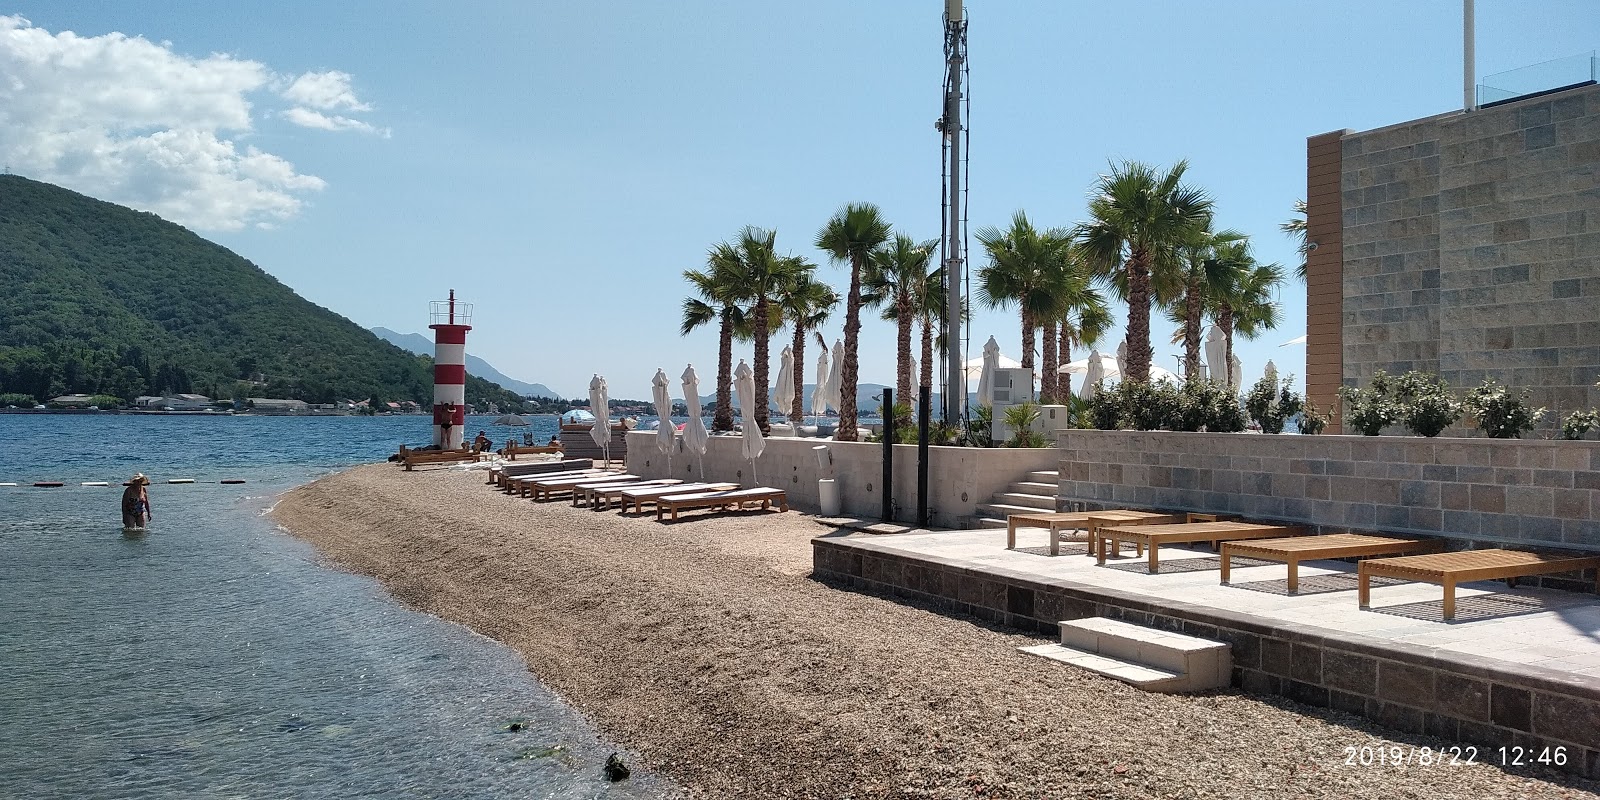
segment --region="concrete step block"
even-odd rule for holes
[[[974,518],[975,528],[1007,530],[1008,526],[1007,520],[1002,518],[984,517],[978,517]]]
[[[1058,484],[1052,483],[1029,481],[1021,481],[1008,485],[1009,492],[1052,497],[1056,496],[1058,492]]]
[[[1188,687],[1189,682],[1184,675],[1057,644],[1046,644],[1019,648],[1022,652],[1078,667],[1154,692],[1174,692],[1193,691]]]
[[[1054,495],[1039,495],[1015,492],[1003,492],[992,495],[992,500],[998,504],[1003,504],[1053,512],[1056,506],[1056,499]]]
[[[1060,476],[1059,471],[1049,470],[1043,470],[1039,471],[1033,471],[1028,473],[1025,480],[1032,482],[1047,483],[1054,487],[1058,485],[1060,480]]]
[[[1107,618],[1095,617],[1060,622],[1061,641],[1064,646],[1183,675],[1196,690],[1226,686],[1231,680],[1231,647],[1226,643],[1145,627]]]
[[[1000,502],[977,504],[975,511],[978,515],[991,516],[1002,519],[1012,514],[1029,514],[1052,509],[1046,509],[1035,506],[1026,506]]]

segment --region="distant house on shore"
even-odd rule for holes
[[[196,411],[206,410],[212,407],[213,403],[210,397],[196,394],[175,394],[163,396],[153,396],[145,395],[136,397],[132,405],[136,408],[153,410]]]
[[[310,406],[303,400],[267,398],[248,398],[248,404],[257,414],[300,414],[309,412]]]
[[[70,394],[56,397],[50,400],[50,404],[60,407],[69,408],[85,408],[91,405],[92,396],[85,394]]]

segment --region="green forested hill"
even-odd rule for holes
[[[25,393],[41,401],[65,393],[107,394],[128,400],[141,394],[194,392],[221,399],[247,395],[333,402],[336,398],[432,401],[431,363],[383,341],[356,323],[307,301],[245,259],[155,215],[96,200],[58,187],[11,175],[0,175],[0,358],[0,393]],[[518,405],[518,397],[481,379],[468,378],[467,401],[493,400],[504,408]],[[258,374],[266,385],[243,383]]]

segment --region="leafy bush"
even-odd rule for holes
[[[1317,435],[1322,433],[1330,419],[1332,412],[1323,410],[1308,402],[1303,411],[1299,425],[1300,433],[1308,435]]]
[[[993,410],[991,406],[979,405],[973,408],[972,418],[969,422],[966,434],[967,441],[971,446],[980,447],[993,447],[992,426]]]
[[[1291,389],[1293,376],[1285,376],[1280,385],[1270,376],[1264,375],[1245,396],[1244,405],[1251,418],[1260,425],[1264,433],[1275,434],[1281,433],[1287,420],[1301,411],[1304,406],[1303,398]]]
[[[1514,395],[1508,390],[1491,379],[1486,379],[1484,383],[1470,392],[1463,404],[1466,410],[1476,417],[1480,428],[1491,438],[1519,438],[1524,433],[1533,429],[1538,419],[1544,415],[1546,408],[1531,408],[1527,402],[1528,392],[1525,388],[1520,394]]]
[[[1600,428],[1600,411],[1594,410],[1584,411],[1580,410],[1572,413],[1564,420],[1562,428],[1563,438],[1570,440],[1581,440],[1587,432],[1596,428]]]
[[[30,408],[38,402],[32,395],[21,393],[12,392],[0,394],[0,407],[9,406],[16,406],[20,408]]]
[[[1039,406],[1031,402],[1027,402],[1006,407],[1003,413],[1004,423],[1012,429],[1012,434],[1006,443],[1006,447],[1023,448],[1038,448],[1048,446],[1048,440],[1044,435],[1032,428],[1039,418],[1041,412]]]
[[[103,394],[98,394],[92,396],[89,400],[90,405],[103,409],[113,409],[121,406],[125,403],[122,398]]]
[[[1401,417],[1400,410],[1392,394],[1394,388],[1392,380],[1383,370],[1378,370],[1366,389],[1348,386],[1338,389],[1348,408],[1345,421],[1364,436],[1377,436],[1384,427],[1397,423]]]
[[[1400,376],[1395,382],[1396,403],[1401,415],[1401,420],[1412,432],[1425,437],[1435,437],[1446,428],[1458,421],[1464,412],[1462,403],[1450,392],[1447,384],[1439,376],[1413,371]]]
[[[1169,382],[1146,383],[1131,381],[1122,381],[1117,390],[1123,409],[1123,417],[1134,429],[1143,431],[1164,429],[1169,426],[1178,415],[1180,405],[1178,389]]]
[[[1087,412],[1089,424],[1095,429],[1104,430],[1119,430],[1123,428],[1124,409],[1121,392],[1106,389],[1102,383],[1095,394],[1087,403]]]

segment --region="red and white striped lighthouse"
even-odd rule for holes
[[[465,341],[472,313],[472,304],[458,303],[452,288],[447,301],[434,301],[430,303],[432,323],[429,327],[435,331],[433,418],[433,443],[443,449],[456,449],[462,444],[465,419]]]

